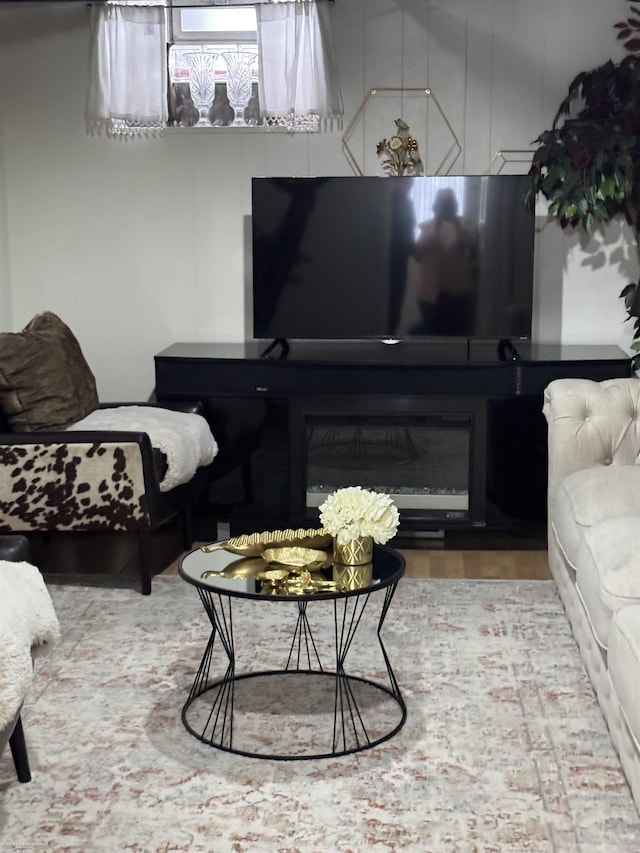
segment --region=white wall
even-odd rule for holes
[[[7,197],[4,175],[3,135],[0,131],[0,329],[11,329],[12,311],[10,279],[9,246],[7,231],[8,220]]]
[[[352,174],[339,132],[311,136],[236,130],[170,130],[163,139],[124,143],[87,136],[84,125],[88,45],[88,9],[85,2],[19,3],[0,6],[0,326],[17,331],[38,311],[55,310],[74,330],[96,375],[101,399],[141,399],[153,390],[153,355],[177,340],[242,341],[248,335],[246,236],[252,175]],[[549,123],[574,74],[620,55],[612,25],[629,10],[623,0],[371,0],[335,0],[332,17],[348,127],[370,87],[403,89],[431,87],[463,149],[450,171],[470,174],[486,172],[499,150],[532,149],[531,142]],[[635,276],[636,262],[621,229],[585,242],[550,223],[540,233],[537,245],[536,339],[575,343],[624,343],[631,337],[618,293]],[[366,173],[380,173],[374,147],[379,138],[391,132],[393,119],[404,113],[419,141],[430,171],[435,168],[451,139],[432,99],[395,92],[369,106],[349,139],[349,146]],[[526,159],[509,170],[527,171]],[[596,269],[588,268],[595,247]]]

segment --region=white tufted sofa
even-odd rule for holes
[[[580,379],[562,379],[551,382],[545,392],[544,411],[548,424],[548,541],[550,569],[556,582],[584,662],[636,803],[640,809],[640,380],[636,377],[598,382]]]

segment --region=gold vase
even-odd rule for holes
[[[364,565],[372,563],[373,555],[373,540],[371,536],[356,537],[345,544],[338,543],[337,538],[334,538],[333,545],[333,560],[334,564],[349,566],[355,566]]]

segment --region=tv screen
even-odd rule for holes
[[[530,178],[520,175],[483,176],[254,178],[252,184],[253,312],[255,338],[316,339],[392,339],[450,337],[490,339],[527,339],[531,333],[534,251],[534,216],[522,203]]]

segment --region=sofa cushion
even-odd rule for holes
[[[585,531],[578,552],[576,584],[589,618],[596,640],[605,650],[608,646],[611,618],[620,608],[640,603],[640,565],[638,561],[638,544],[640,540],[640,516],[605,520]]]
[[[577,554],[582,535],[586,530],[602,521],[613,518],[640,516],[640,465],[608,465],[579,470],[565,477],[558,486],[551,522],[558,543],[568,563],[575,569],[577,565]]]
[[[640,604],[620,609],[612,619],[608,657],[609,678],[621,705],[630,730],[636,742],[640,741],[640,703],[637,698],[640,694]]]
[[[29,432],[63,428],[85,416],[98,407],[98,400],[95,379],[71,330],[53,312],[45,312],[32,319],[21,333],[0,333],[0,406],[12,430]]]

